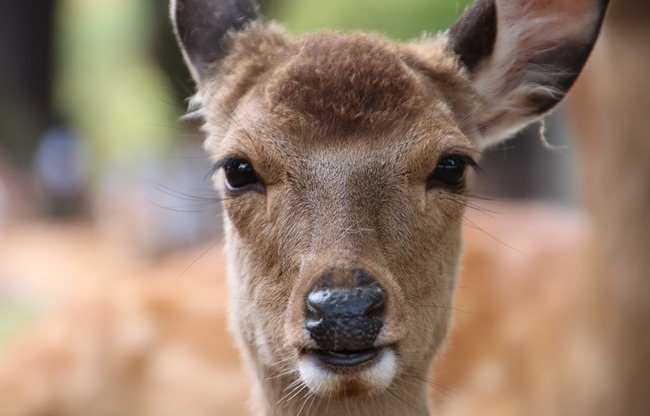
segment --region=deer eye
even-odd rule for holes
[[[262,185],[256,173],[249,162],[243,159],[228,159],[223,165],[226,181],[226,187],[229,191],[233,192],[245,190],[250,188],[257,189],[262,189]]]
[[[429,177],[427,183],[427,190],[437,187],[444,187],[456,189],[460,189],[464,186],[465,182],[466,173],[468,165],[472,166],[476,166],[476,163],[470,157],[459,155],[451,155],[440,158],[436,167]]]

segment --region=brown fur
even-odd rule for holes
[[[634,270],[648,270],[645,224],[634,219],[649,213],[648,198],[643,194],[649,163],[640,163],[650,152],[639,150],[631,160],[629,148],[644,150],[647,124],[639,124],[648,106],[644,70],[633,62],[649,60],[646,46],[647,30],[620,35],[608,30],[574,96],[574,113],[579,116],[585,154],[590,206],[597,234],[585,234],[579,223],[534,208],[487,206],[500,214],[495,219],[470,209],[466,223],[463,280],[453,302],[455,321],[446,353],[438,363],[430,384],[438,415],[451,416],[557,415],[648,415],[646,387],[648,342],[643,335],[647,324],[645,275]],[[1,353],[0,368],[0,412],[3,416],[176,415],[247,415],[245,398],[250,382],[245,378],[226,333],[224,304],[228,300],[222,280],[223,259],[214,248],[177,281],[176,277],[204,251],[197,250],[150,267],[132,269],[132,249],[122,242],[108,247],[102,238],[50,227],[8,229],[0,240],[0,272],[2,288],[40,287],[46,300],[65,289],[77,294],[63,297],[62,308],[47,311],[47,319]],[[608,296],[614,289],[639,292],[638,302],[628,303],[630,297]],[[627,76],[614,79],[621,57],[625,57]],[[598,251],[585,257],[584,241],[590,238]],[[152,329],[154,344],[139,336],[143,327]],[[521,253],[495,241],[495,238],[527,253]],[[610,99],[622,104],[612,113]],[[612,176],[613,172],[628,177],[623,182]],[[611,181],[606,193],[601,186],[604,180]],[[147,360],[138,359],[144,350]]]
[[[272,73],[270,82],[264,89],[264,98],[271,112],[287,118],[289,124],[295,124],[298,119],[307,118],[307,123],[320,125],[328,134],[380,131],[406,119],[411,119],[421,112],[430,94],[418,81],[417,75],[400,60],[399,51],[394,45],[377,36],[358,34],[332,34],[327,32],[310,36],[291,47],[291,58]]]
[[[476,153],[468,139],[459,131],[455,115],[441,99],[452,95],[450,79],[460,80],[464,75],[454,59],[442,59],[430,71],[444,74],[440,81],[408,65],[401,57],[414,55],[417,45],[407,48],[372,35],[318,33],[265,52],[261,60],[273,55],[275,64],[263,74],[245,68],[258,67],[254,61],[238,57],[239,45],[230,59],[220,77],[240,72],[257,77],[255,86],[240,98],[238,106],[230,115],[208,119],[205,129],[212,138],[224,130],[222,119],[228,117],[232,126],[220,142],[208,141],[207,148],[215,159],[228,155],[239,155],[251,161],[266,185],[266,195],[251,193],[226,198],[224,203],[227,219],[229,253],[238,259],[229,275],[234,297],[250,301],[234,303],[231,323],[259,380],[270,380],[257,388],[265,393],[254,400],[260,412],[295,414],[306,398],[304,389],[292,401],[281,400],[289,391],[286,387],[297,380],[298,353],[311,345],[302,330],[303,313],[302,300],[325,269],[361,267],[369,271],[388,292],[385,330],[379,343],[396,346],[400,359],[400,377],[392,388],[413,391],[415,409],[425,409],[426,388],[414,391],[408,384],[428,378],[428,365],[444,337],[449,320],[450,300],[448,288],[455,286],[460,245],[460,227],[464,196],[437,190],[426,193],[423,184],[441,156],[452,153]],[[361,409],[372,405],[396,409],[395,399],[369,387],[364,379],[351,374],[344,385],[330,394],[338,400],[363,400]],[[268,36],[255,30],[239,36],[236,41],[257,46]],[[227,106],[218,100],[203,111],[218,113]],[[326,399],[321,405],[336,409],[339,405]],[[436,257],[424,254],[431,250],[437,251]],[[346,166],[332,171],[331,165]],[[250,84],[246,79],[236,85]]]
[[[254,22],[218,44],[229,44],[230,52],[218,58],[212,72],[201,72],[195,104],[205,122],[206,148],[215,162],[235,157],[250,162],[264,191],[234,192],[224,187],[224,173],[220,171],[214,179],[224,198],[227,249],[230,259],[229,282],[233,294],[231,327],[257,380],[253,402],[259,414],[296,414],[309,402],[315,415],[346,412],[357,416],[381,409],[402,415],[426,413],[429,364],[442,345],[450,321],[451,290],[456,284],[461,248],[461,225],[466,199],[464,189],[427,188],[427,181],[441,159],[453,154],[476,158],[484,140],[485,124],[478,115],[500,100],[504,117],[498,116],[490,140],[499,139],[544,112],[558,101],[556,94],[566,79],[546,84],[536,61],[529,69],[521,61],[531,47],[527,32],[518,29],[527,16],[539,17],[540,10],[502,4],[495,6],[522,20],[499,21],[500,27],[514,26],[513,39],[495,44],[495,50],[510,50],[518,57],[514,65],[501,55],[491,60],[492,79],[503,66],[505,80],[489,80],[487,89],[479,86],[482,73],[466,70],[447,36],[401,44],[375,35],[322,32],[293,39],[276,26]],[[386,294],[383,330],[374,342],[383,354],[373,363],[346,370],[321,366],[306,353],[317,346],[305,330],[306,298],[321,276],[332,269],[342,280],[348,271],[359,268],[369,273]],[[597,19],[605,10],[585,3],[582,8],[590,17],[564,41],[570,50],[577,41],[588,54],[593,39],[583,41],[583,33],[597,33]],[[196,53],[198,44],[175,22],[181,45]],[[539,97],[545,104],[534,113],[518,111]],[[582,59],[565,67],[565,73],[581,69]],[[550,59],[564,64],[561,47]],[[501,98],[483,94],[496,88]],[[204,44],[206,58],[216,51]]]

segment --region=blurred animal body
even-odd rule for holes
[[[578,76],[596,40],[608,2],[604,0],[563,1],[479,0],[444,34],[403,44],[370,34],[321,32],[292,39],[278,25],[262,22],[250,0],[172,0],[172,21],[185,58],[198,86],[191,103],[191,115],[202,119],[207,139],[204,146],[214,161],[216,184],[224,199],[229,284],[232,297],[230,323],[255,382],[252,404],[259,415],[337,414],[364,415],[386,414],[413,415],[429,414],[428,385],[432,360],[442,347],[448,330],[461,253],[461,224],[468,197],[464,180],[485,147],[503,140],[550,111],[564,96]]]

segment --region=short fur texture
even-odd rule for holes
[[[480,149],[505,137],[547,112],[567,92],[591,49],[606,5],[596,1],[563,2],[499,1],[480,0],[448,34],[402,44],[371,34],[322,32],[293,39],[278,26],[259,22],[246,12],[239,17],[232,9],[214,11],[234,6],[230,0],[222,3],[205,0],[207,11],[218,16],[234,15],[233,30],[210,46],[201,41],[204,37],[183,35],[207,27],[201,18],[193,28],[191,19],[174,23],[179,40],[199,85],[192,107],[205,120],[206,149],[215,160],[241,159],[251,164],[261,185],[254,191],[237,191],[227,188],[222,170],[214,178],[224,198],[229,282],[232,293],[231,326],[255,378],[253,406],[260,415],[335,414],[364,415],[386,414],[417,415],[428,414],[427,391],[431,362],[443,344],[450,320],[452,290],[456,285],[461,247],[460,227],[466,202],[465,189],[427,185],[432,172],[448,156],[478,157]],[[385,324],[374,345],[382,350],[376,361],[351,368],[329,369],[306,352],[318,347],[305,330],[306,298],[326,270],[344,276],[358,268],[373,276],[386,293]],[[179,0],[173,5],[186,11],[186,16],[201,16],[201,0]],[[467,41],[480,32],[474,22],[495,24],[486,30],[494,44]],[[561,16],[568,11],[582,17],[575,22]],[[563,59],[579,48],[581,59]]]

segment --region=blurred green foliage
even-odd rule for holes
[[[4,300],[3,302],[0,302],[0,353],[22,330],[35,321],[39,314],[40,308],[35,306],[17,302]]]
[[[326,2],[302,0],[270,0],[268,7],[268,14],[287,27],[290,32],[298,34],[323,28],[347,31],[356,29],[381,33],[393,38],[405,40],[419,36],[423,33],[436,33],[449,27],[472,0],[330,0]]]
[[[60,0],[57,47],[58,53],[55,98],[61,112],[90,143],[96,156],[94,164],[98,169],[110,160],[131,159],[155,151],[162,151],[171,144],[176,134],[177,119],[183,110],[177,107],[169,76],[162,71],[152,57],[152,40],[160,13],[155,13],[153,1],[167,0]],[[268,17],[286,25],[290,32],[299,33],[324,28],[343,30],[357,29],[382,33],[394,38],[405,39],[416,37],[425,32],[434,33],[447,28],[471,0],[329,0],[325,2],[306,0],[266,0],[264,9]]]
[[[149,2],[141,0],[62,0],[59,12],[57,79],[55,94],[59,106],[82,135],[90,140],[96,153],[103,159],[119,158],[123,155],[144,153],[167,146],[174,134],[173,128],[160,128],[160,124],[173,125],[178,114],[169,87],[170,83],[151,57],[150,48],[154,15],[151,11]]]

